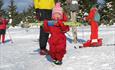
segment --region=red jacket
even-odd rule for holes
[[[8,21],[6,19],[2,18],[0,18],[1,21],[2,19],[2,24],[0,24],[0,29],[6,29],[6,26]]]

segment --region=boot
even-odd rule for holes
[[[59,60],[55,61],[54,60],[54,64],[58,65],[62,65],[62,61],[57,61]]]
[[[48,55],[48,50],[46,49],[41,49],[39,53],[41,54],[39,55]]]
[[[91,40],[89,40],[83,44],[83,47],[90,47],[91,45]]]

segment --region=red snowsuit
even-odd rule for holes
[[[66,37],[64,33],[68,31],[69,31],[69,26],[66,26],[62,23],[65,21],[67,21],[67,17],[64,15],[63,14],[63,19],[62,20],[58,20],[56,24],[53,26],[48,26],[48,22],[46,19],[44,22],[44,29],[45,31],[50,33],[51,35],[51,36],[48,41],[50,46],[49,53],[54,60],[57,60],[62,61],[62,57],[63,59],[65,52],[66,54]]]
[[[5,19],[1,17],[0,18],[0,19],[2,23],[1,25],[0,23],[0,41],[2,37],[2,43],[4,43],[5,39],[6,26],[8,21]]]
[[[84,47],[93,46],[98,46],[102,44],[101,39],[98,39],[98,22],[97,22],[94,20],[95,14],[97,10],[98,9],[94,7],[94,8],[91,9],[87,18],[85,19],[88,20],[91,27],[91,31],[90,40],[89,40],[85,43],[83,45]]]
[[[6,19],[2,18],[0,18],[1,21],[2,19],[2,24],[0,24],[0,31],[2,29],[6,29],[7,21]]]

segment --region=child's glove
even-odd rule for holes
[[[62,26],[60,27],[64,26],[64,25],[63,21],[60,20],[57,22],[58,26]]]
[[[63,21],[60,20],[58,21],[53,25],[56,26],[63,26],[63,24],[64,26]]]
[[[48,21],[48,26],[54,26],[56,21]]]

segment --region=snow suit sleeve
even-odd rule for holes
[[[67,15],[66,17],[65,13],[63,13],[63,19],[61,20],[57,20],[59,21],[55,24],[58,26],[60,26],[61,31],[65,33],[68,31],[69,31],[69,26],[65,25],[64,26],[64,22],[68,21],[67,20]]]
[[[68,19],[65,13],[63,13],[63,17],[62,21],[66,22]]]
[[[87,20],[90,22],[94,20],[94,16],[96,11],[96,9],[94,8],[90,10],[88,17],[86,17],[86,21]]]
[[[64,25],[63,21],[59,20],[61,21],[58,21],[58,23],[60,27],[61,31],[65,33],[69,31],[69,27],[70,26]]]
[[[49,32],[48,20],[44,20],[43,25],[43,27],[45,32]]]

